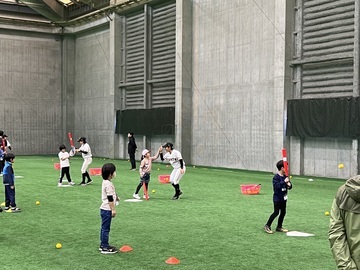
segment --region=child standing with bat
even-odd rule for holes
[[[264,231],[269,234],[273,234],[271,227],[272,223],[276,217],[280,214],[277,225],[276,230],[278,232],[288,232],[288,230],[282,227],[284,218],[286,214],[287,192],[288,190],[292,189],[292,184],[289,178],[286,174],[283,159],[277,162],[276,166],[278,170],[278,173],[274,175],[273,180],[273,198],[274,210],[264,227]]]
[[[92,179],[91,179],[87,170],[89,166],[92,162],[92,158],[91,149],[89,145],[86,141],[86,139],[85,137],[81,137],[78,139],[78,143],[79,141],[81,145],[80,148],[76,149],[76,152],[80,152],[81,153],[84,160],[81,170],[82,176],[82,181],[80,184],[80,185],[85,186],[92,183]],[[87,182],[85,182],[85,180],[87,177]]]
[[[70,161],[69,163],[70,154],[66,151],[66,147],[63,143],[59,148],[60,151],[58,155],[60,162],[61,173],[60,176],[58,183],[58,187],[62,187],[62,181],[64,176],[66,175],[66,177],[70,185],[74,186],[76,184],[71,180],[70,171]]]
[[[146,192],[150,189],[148,189],[148,185],[150,181],[150,176],[152,165],[152,161],[156,160],[159,156],[162,149],[162,147],[160,147],[156,155],[152,157],[150,155],[151,152],[147,149],[142,150],[142,159],[139,170],[140,176],[140,182],[137,187],[133,196],[134,199],[140,199],[140,197],[138,194],[142,186],[145,185],[144,190],[144,194],[143,198],[145,199],[149,199],[148,193]]]

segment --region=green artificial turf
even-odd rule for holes
[[[130,163],[125,160],[113,160],[94,158],[91,168],[101,167],[104,163],[113,162],[117,167],[117,175],[114,182],[121,201],[111,225],[110,244],[120,247],[124,245],[132,246],[133,252],[104,255],[98,251],[100,224],[99,207],[101,203],[101,176],[93,176],[94,184],[85,187],[79,186],[64,188],[57,188],[58,172],[52,165],[58,161],[57,157],[19,156],[15,159],[14,169],[16,177],[16,198],[18,206],[23,209],[21,213],[0,213],[1,232],[0,236],[1,250],[0,255],[1,269],[190,269],[267,269],[308,269],[327,270],[336,269],[329,247],[327,236],[329,217],[324,215],[324,211],[329,211],[336,190],[344,181],[339,180],[314,178],[314,182],[309,182],[308,178],[294,176],[292,180],[294,188],[290,192],[284,228],[315,234],[315,237],[288,237],[283,233],[265,234],[263,227],[273,209],[272,198],[272,181],[273,173],[269,173],[187,166],[187,171],[180,184],[183,191],[182,199],[176,201],[170,200],[174,192],[171,185],[158,183],[158,175],[171,173],[171,166],[154,162],[149,190],[156,193],[150,192],[150,200],[139,203],[124,202],[125,198],[130,200],[139,180],[138,172],[130,171]],[[82,158],[78,156],[71,160],[71,176],[76,183],[80,183]],[[262,183],[260,195],[242,195],[240,189],[240,184]],[[169,265],[164,262],[172,255],[180,260],[179,265]],[[62,243],[62,249],[55,249],[56,243]],[[36,205],[35,201],[40,201],[40,205]],[[3,190],[0,196],[4,196]]]

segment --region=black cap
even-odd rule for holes
[[[76,141],[79,142],[81,141],[86,142],[86,138],[85,137],[81,137]]]
[[[168,142],[161,147],[165,148],[168,147],[173,148],[173,143],[169,142]]]

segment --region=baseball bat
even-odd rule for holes
[[[70,142],[70,146],[73,147],[74,147],[74,144],[72,134],[70,131],[68,134],[68,137]]]
[[[289,176],[289,167],[287,159],[287,153],[285,148],[283,148],[282,151],[283,160],[284,168],[286,176]]]

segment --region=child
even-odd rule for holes
[[[183,193],[180,189],[179,183],[186,171],[185,163],[183,160],[181,153],[177,150],[173,149],[173,143],[169,142],[164,145],[163,145],[161,149],[165,147],[166,153],[164,156],[160,153],[161,160],[168,160],[172,166],[173,170],[170,176],[170,181],[175,190],[175,195],[171,199],[175,200],[179,199],[181,194]]]
[[[15,188],[14,177],[14,173],[12,165],[14,163],[15,155],[11,153],[9,153],[5,155],[5,166],[3,172],[3,182],[5,189],[5,210],[9,210],[11,206],[11,212],[20,212],[21,210],[22,209],[16,207],[15,198]]]
[[[70,164],[69,160],[70,156],[68,152],[66,150],[66,146],[62,144],[59,148],[60,151],[58,155],[60,162],[61,172],[58,184],[58,188],[62,186],[62,180],[65,174],[70,185],[75,185],[75,183],[71,180],[70,173]]]
[[[89,145],[86,141],[86,139],[85,137],[81,137],[78,139],[78,143],[79,141],[81,145],[79,149],[76,149],[76,152],[78,152],[82,153],[82,156],[84,160],[81,170],[82,176],[82,181],[80,184],[80,185],[85,186],[92,183],[92,179],[90,177],[88,172],[87,171],[88,167],[92,162],[92,158],[91,149]],[[85,178],[87,178],[87,182],[85,184]]]
[[[102,254],[113,254],[117,252],[116,247],[110,246],[109,243],[109,235],[112,217],[113,219],[116,215],[115,203],[120,200],[119,199],[116,194],[114,185],[111,180],[116,177],[116,169],[115,165],[111,163],[103,164],[102,171],[102,175],[103,179],[102,186],[102,203],[100,207],[100,215],[102,220],[100,236],[100,246],[99,250],[100,250]]]
[[[274,192],[273,196],[274,212],[270,216],[265,226],[264,227],[264,231],[269,234],[273,234],[273,231],[271,229],[271,225],[274,219],[280,214],[277,225],[276,230],[278,232],[288,232],[288,230],[282,227],[284,218],[286,214],[287,191],[293,188],[289,178],[285,175],[285,171],[283,161],[281,160],[277,162],[276,166],[278,170],[278,173],[274,175],[273,180],[273,188]]]
[[[4,141],[5,141],[5,148],[6,152],[10,152],[12,150],[11,145],[8,139],[8,136],[5,134],[2,136]]]
[[[158,151],[156,156],[151,157],[150,155],[150,151],[148,149],[144,149],[142,152],[142,159],[139,170],[140,176],[140,182],[137,187],[135,193],[133,194],[133,198],[138,199],[140,199],[140,196],[138,194],[140,190],[145,182],[146,190],[149,190],[148,185],[150,181],[150,176],[152,164],[152,161],[156,160],[159,156],[160,153],[162,149],[162,147],[160,147]],[[146,198],[145,193],[142,198]]]

